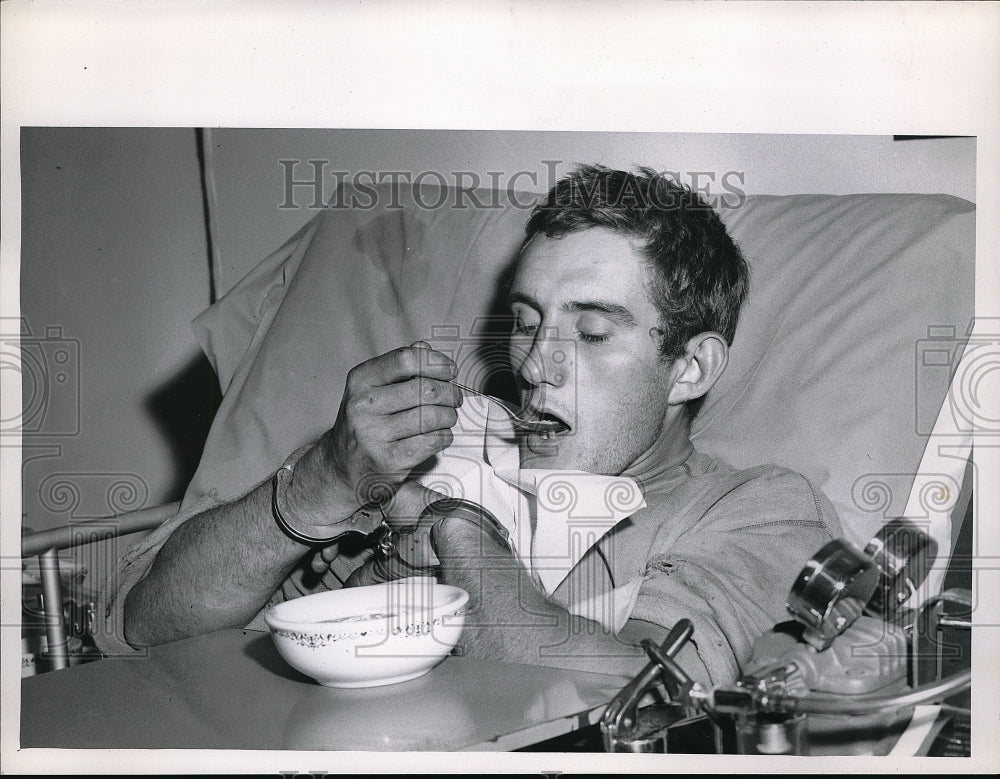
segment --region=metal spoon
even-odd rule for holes
[[[523,430],[539,433],[555,433],[567,429],[566,425],[559,421],[548,419],[542,419],[536,416],[526,417],[521,409],[506,401],[464,385],[456,381],[450,382],[465,392],[483,397],[503,407],[511,416],[514,425]]]

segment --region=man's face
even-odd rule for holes
[[[672,365],[659,357],[656,330],[660,318],[645,286],[650,272],[636,242],[604,228],[593,228],[558,238],[535,237],[520,258],[511,293],[511,308],[516,319],[511,344],[511,362],[521,382],[522,402],[536,411],[562,418],[572,429],[547,438],[533,432],[521,439],[521,467],[582,470],[612,475],[621,473],[655,444],[664,430],[668,417],[682,413],[681,406],[669,407],[667,400]]]

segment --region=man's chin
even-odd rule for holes
[[[519,440],[520,468],[555,470],[577,470],[584,471],[591,470],[589,463],[585,463],[576,451],[564,440],[560,440],[558,436],[551,436],[547,440],[535,434],[530,434]]]
[[[595,462],[593,457],[587,457],[575,447],[569,446],[567,440],[559,441],[557,437],[543,440],[533,434],[520,439],[519,445],[520,465],[521,469],[536,469],[574,471],[580,471],[603,475],[618,475],[625,469],[612,467],[613,463],[603,462]]]
[[[529,434],[521,438],[519,442],[520,464],[522,468],[554,469],[563,468],[569,468],[566,448],[555,437],[546,440],[535,434]]]

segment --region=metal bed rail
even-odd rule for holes
[[[63,603],[63,596],[58,557],[58,551],[134,533],[153,530],[178,512],[181,503],[174,502],[98,519],[89,520],[24,535],[21,540],[21,558],[37,556],[38,560],[42,599],[42,609],[47,646],[47,656],[53,671],[69,667],[69,647]]]

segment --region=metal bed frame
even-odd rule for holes
[[[23,535],[21,541],[21,558],[38,557],[42,596],[42,610],[47,646],[46,656],[53,670],[65,669],[70,665],[69,646],[64,612],[63,595],[58,556],[59,551],[126,535],[155,529],[179,510],[180,502],[174,502],[98,519],[84,521]]]

